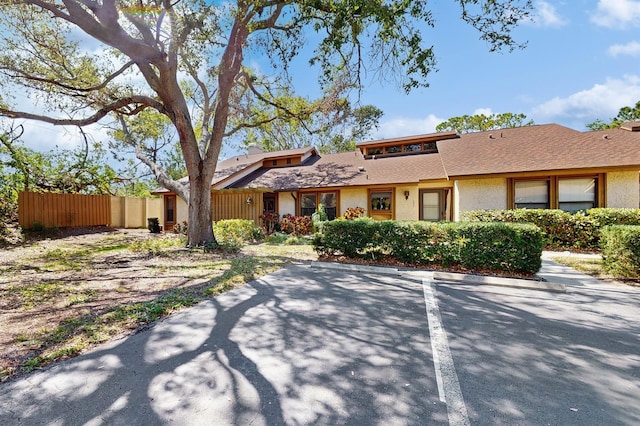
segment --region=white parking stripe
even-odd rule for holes
[[[470,424],[466,407],[449,347],[445,331],[442,323],[436,298],[434,293],[433,278],[422,279],[423,290],[429,326],[430,338],[432,346],[433,357],[440,400],[447,405],[448,416],[450,425],[459,426],[466,426]]]

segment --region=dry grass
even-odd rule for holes
[[[154,235],[145,230],[118,231],[103,228],[102,232],[60,236],[21,242],[4,250],[0,257],[0,382],[64,358],[72,357],[97,345],[130,333],[162,317],[274,271],[291,262],[316,259],[315,253],[309,245],[283,246],[266,244],[252,245],[235,254],[184,249],[184,240],[175,235]]]

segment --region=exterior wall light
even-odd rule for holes
[[[410,193],[408,190],[405,190],[404,193],[405,200],[408,200]]]
[[[251,196],[247,197],[246,202],[248,204],[252,204],[253,201],[251,197],[249,197]]]

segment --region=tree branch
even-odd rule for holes
[[[15,119],[26,119],[44,122],[55,125],[60,125],[85,126],[96,123],[107,115],[112,112],[117,111],[130,105],[136,105],[136,108],[131,111],[119,111],[122,113],[130,115],[138,112],[147,107],[154,108],[164,114],[164,106],[160,103],[151,98],[144,96],[133,96],[131,97],[123,98],[101,108],[93,115],[85,118],[77,119],[58,119],[42,115],[23,112],[15,111],[0,107],[0,116]]]
[[[81,87],[77,87],[65,84],[52,79],[34,76],[35,75],[28,74],[20,70],[9,67],[0,66],[0,70],[5,70],[16,74],[8,76],[48,84],[59,87],[66,90],[83,93],[101,90],[106,87],[108,83],[109,83],[122,74],[129,68],[134,65],[134,61],[129,61],[117,71],[108,76],[103,82],[96,86],[83,88]]]

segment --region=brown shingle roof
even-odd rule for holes
[[[483,132],[463,134],[459,138],[437,141],[438,153],[421,154],[365,159],[359,150],[352,152],[320,155],[311,147],[276,152],[236,156],[219,163],[212,185],[220,182],[226,188],[269,188],[273,190],[292,190],[309,188],[414,183],[421,181],[460,177],[528,172],[626,167],[640,167],[640,131],[630,131],[623,128],[584,133],[555,124],[547,124]],[[309,158],[300,165],[276,168],[259,168],[254,172],[241,178],[232,176],[250,167],[258,167],[266,159],[298,155]],[[640,126],[637,122],[628,124],[629,129]],[[417,137],[406,137],[397,140],[412,139]]]
[[[300,166],[268,169],[262,169],[231,185],[230,188],[251,187],[266,187],[275,190],[290,190],[295,189],[338,186],[350,186],[416,182],[423,180],[442,179],[446,178],[439,156],[434,154],[413,155],[365,160],[360,151],[315,156]]]
[[[640,165],[640,133],[619,129],[584,133],[555,124],[550,124],[492,131],[464,134],[458,139],[438,142],[438,148],[449,177],[491,174],[558,170],[633,166]]]

